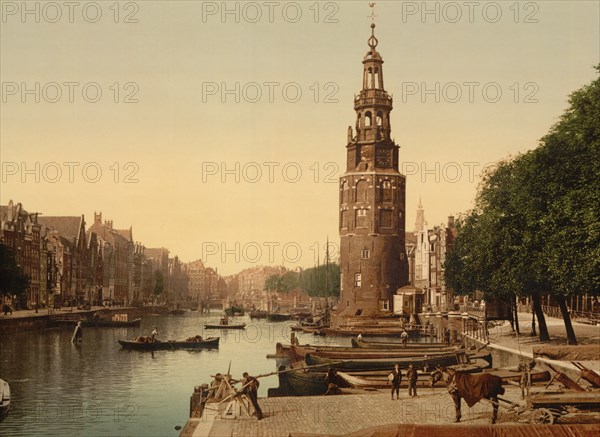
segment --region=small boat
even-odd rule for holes
[[[250,312],[250,318],[267,318],[268,314],[268,311],[264,310],[253,310],[251,311]]]
[[[346,372],[338,371],[337,375],[345,381],[345,383],[354,388],[371,389],[379,389],[390,388],[388,377],[390,370],[383,371],[361,372]],[[447,367],[464,373],[475,373],[484,371],[488,364],[484,359],[476,359],[467,364],[460,364]],[[417,387],[431,387],[430,372],[424,372],[418,369]],[[408,387],[408,380],[406,377],[406,372],[403,372],[403,377],[401,381],[401,387]],[[435,386],[446,386],[443,380],[438,380]]]
[[[85,327],[136,327],[140,326],[141,322],[141,318],[136,319],[128,321],[123,321],[107,319],[97,318],[99,319],[87,319],[82,321],[82,326]]]
[[[174,309],[170,311],[169,310],[169,314],[174,315],[183,315],[185,312],[185,310],[181,309]]]
[[[286,321],[291,319],[291,314],[289,313],[271,313],[267,315],[267,320],[270,321],[276,322],[281,321]]]
[[[224,311],[227,316],[242,316],[245,314],[244,309],[243,307],[232,306],[230,307],[225,309]]]
[[[371,326],[362,327],[358,326],[343,328],[325,328],[327,335],[348,336],[352,336],[357,337],[359,334],[365,337],[383,336],[396,337],[400,337],[405,328],[398,327],[386,326],[382,325],[381,327]],[[415,338],[419,337],[420,333],[418,329],[406,329],[410,338]]]
[[[280,395],[286,396],[314,396],[323,395],[328,389],[325,379],[327,372],[322,369],[307,368],[305,363],[300,362],[292,365],[294,370],[279,374]],[[343,372],[338,370],[334,380],[335,384],[342,389],[358,389],[369,390],[390,388],[388,376],[391,369],[380,370],[358,371]],[[447,367],[469,373],[479,372],[489,365],[484,359],[477,359],[467,364],[460,364]],[[430,387],[430,373],[418,370],[417,387]],[[406,373],[404,371],[401,387],[407,387]],[[445,386],[444,381],[438,381],[437,386]]]
[[[134,340],[118,340],[119,344],[125,349],[140,350],[146,351],[165,350],[190,349],[198,349],[219,348],[219,337],[210,337],[202,340],[186,341],[153,341],[155,342],[147,341],[148,337],[139,337],[144,339],[144,341]]]
[[[477,358],[482,358],[488,363],[487,367],[491,367],[491,353],[470,354],[466,356],[460,353],[431,356],[426,357],[422,355],[418,356],[397,357],[385,358],[367,358],[345,359],[340,360],[335,358],[322,357],[317,353],[309,353],[305,355],[306,364],[310,366],[315,365],[325,365],[330,364],[333,368],[344,371],[351,370],[377,370],[392,369],[395,363],[399,364],[401,369],[407,368],[411,364],[417,368],[423,368],[426,364],[430,369],[438,365],[446,367]]]
[[[398,349],[394,350],[378,349],[361,349],[341,347],[321,346],[308,346],[310,347],[292,345],[291,348],[293,356],[303,357],[309,353],[325,358],[340,359],[364,359],[387,358],[392,359],[396,358],[400,359],[414,357],[424,358],[425,357],[434,357],[456,353],[465,352],[456,348],[448,349],[417,349],[410,350]]]
[[[388,342],[378,341],[368,341],[363,339],[359,339],[353,338],[351,341],[352,347],[356,348],[371,349],[417,349],[421,348],[423,349],[446,348],[451,348],[454,346],[449,346],[445,343],[441,343],[437,342],[433,343],[419,342],[408,342],[405,348],[400,342],[394,342],[386,341]]]
[[[246,326],[245,322],[241,324],[204,324],[204,328],[207,329],[244,329]]]
[[[0,379],[0,422],[2,422],[7,416],[9,412],[11,404],[11,393],[9,384],[5,380]]]

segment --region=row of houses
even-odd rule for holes
[[[170,257],[167,248],[147,248],[133,239],[133,229],[117,229],[111,220],[102,220],[102,213],[94,213],[93,223],[88,227],[84,216],[46,216],[38,212],[28,212],[21,203],[15,203],[11,200],[6,206],[0,206],[0,242],[12,248],[18,266],[30,279],[30,288],[21,298],[20,307],[59,305],[69,301],[82,302],[86,300],[93,302],[112,301],[127,303],[147,301],[153,298],[157,281],[162,283],[162,299],[177,299],[187,296],[187,267],[179,261],[178,256]]]
[[[453,300],[452,292],[446,285],[444,278],[444,266],[447,254],[453,250],[457,232],[453,215],[448,217],[447,223],[430,227],[425,219],[425,212],[420,198],[418,205],[414,232],[406,232],[406,248],[409,264],[409,285],[398,290],[394,306],[395,312],[408,314],[445,309]]]

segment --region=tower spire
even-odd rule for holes
[[[371,26],[372,32],[371,36],[368,40],[368,44],[371,48],[374,51],[378,43],[378,41],[374,34],[374,30],[376,26],[375,23],[375,19],[378,15],[375,15],[375,10],[374,10],[376,3],[369,3],[369,7],[371,8],[371,15],[368,17],[372,20]]]

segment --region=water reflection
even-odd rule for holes
[[[56,329],[5,335],[0,341],[0,377],[8,381],[12,391],[12,407],[9,416],[0,426],[1,436],[41,435],[52,436],[81,435],[86,436],[178,436],[175,426],[184,424],[188,417],[189,399],[194,387],[210,380],[210,375],[226,372],[230,362],[232,375],[240,377],[245,370],[254,375],[275,371],[275,361],[266,359],[266,354],[275,353],[275,342],[288,342],[291,322],[274,323],[251,320],[247,317],[236,317],[235,322],[242,321],[248,324],[246,330],[221,331],[204,329],[203,324],[218,319],[217,314],[207,317],[195,312],[188,312],[182,316],[145,316],[140,328],[84,328],[82,345],[76,346],[71,343],[72,329]],[[180,339],[199,334],[204,337],[221,336],[219,350],[188,350],[145,352],[122,349],[116,340],[150,334],[154,326],[158,327],[159,340]],[[305,334],[299,336],[301,343],[351,344],[349,339],[328,339]],[[261,380],[259,396],[266,396],[268,388],[278,386],[277,376]]]

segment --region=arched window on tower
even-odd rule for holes
[[[369,67],[368,70],[368,79],[367,88],[373,88],[373,71],[372,67]]]
[[[356,184],[356,201],[359,202],[367,202],[368,200],[368,183],[366,180],[362,179]]]
[[[378,126],[382,126],[383,124],[383,113],[380,111],[377,112],[376,121],[376,125]]]
[[[347,181],[344,181],[342,184],[342,203],[344,204],[348,203],[349,199],[349,186]]]
[[[368,110],[365,114],[365,120],[364,125],[367,127],[371,126],[372,122],[372,113],[369,111]]]
[[[377,68],[375,68],[374,73],[374,88],[380,89],[379,74],[379,69]]]

